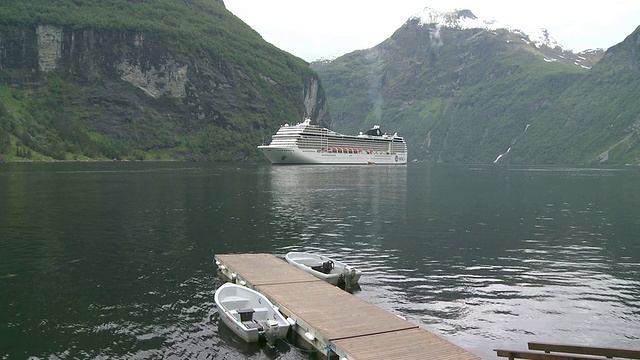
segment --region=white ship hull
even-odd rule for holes
[[[407,148],[404,139],[396,135],[385,134],[380,131],[379,126],[375,126],[364,134],[362,133],[356,136],[344,135],[310,123],[308,119],[296,125],[284,124],[273,137],[270,144],[257,146],[272,164],[330,164],[353,165],[406,165],[408,157]]]
[[[357,153],[353,154],[345,153],[335,153],[323,152],[320,150],[305,150],[295,147],[276,147],[267,145],[258,147],[272,164],[317,164],[372,165],[407,165],[407,153],[389,154],[377,154]]]

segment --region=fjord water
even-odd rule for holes
[[[276,348],[244,343],[219,322],[212,294],[221,281],[212,262],[216,253],[265,252],[281,256],[290,251],[323,252],[362,268],[361,289],[354,293],[485,358],[495,358],[493,348],[525,348],[527,340],[640,349],[640,168],[595,168],[456,166],[420,163],[397,167],[272,166],[265,164],[133,163],[36,163],[32,164],[0,164],[0,359],[48,358],[314,359],[315,355],[281,342]]]

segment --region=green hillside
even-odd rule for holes
[[[592,163],[612,145],[620,145],[605,158],[608,163],[639,163],[635,141],[637,136],[639,107],[633,99],[638,93],[638,41],[632,37],[617,47],[610,49],[603,60],[591,70],[566,61],[556,61],[566,56],[567,52],[558,52],[556,58],[552,58],[555,49],[534,47],[519,35],[505,30],[490,31],[478,29],[465,30],[420,24],[418,20],[409,21],[386,41],[370,50],[353,52],[330,62],[312,64],[312,68],[320,74],[338,130],[353,133],[378,123],[388,132],[397,132],[407,139],[411,159],[462,163],[492,163],[501,155],[500,162],[513,163],[567,164]],[[615,59],[626,58],[624,66]]]
[[[175,1],[163,0],[134,1],[54,0],[31,0],[27,2],[12,1],[0,4],[0,131],[0,154],[5,160],[36,159],[174,159],[219,160],[262,159],[255,147],[272,134],[282,123],[311,116],[321,122],[329,120],[322,90],[315,92],[309,89],[320,86],[317,75],[309,69],[307,63],[268,44],[254,31],[227,10],[222,1],[204,0]],[[321,94],[316,98],[305,99],[313,93]]]
[[[623,42],[609,49],[604,57],[597,65],[570,88],[563,92],[554,104],[534,119],[531,130],[513,150],[511,156],[513,162],[558,163],[591,163],[640,164],[640,103],[637,98],[640,93],[640,27]]]
[[[280,125],[307,117],[341,132],[355,134],[379,123],[384,131],[403,135],[409,143],[410,159],[458,163],[490,163],[547,164],[639,164],[640,105],[635,98],[640,91],[638,30],[603,56],[597,52],[577,54],[546,46],[536,47],[522,34],[505,30],[465,29],[422,24],[416,19],[407,22],[388,39],[372,49],[356,51],[330,62],[309,64],[272,46],[227,10],[221,0],[167,1],[30,0],[0,3],[0,160],[179,159],[218,161],[265,161],[255,146],[268,140]]]

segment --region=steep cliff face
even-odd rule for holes
[[[320,82],[319,78],[314,76],[309,76],[304,78],[303,100],[305,108],[305,118],[315,119],[318,123],[330,128],[334,127],[330,115],[327,100]]]
[[[63,158],[79,151],[88,156],[128,157],[137,151],[136,157],[147,157],[150,152],[160,157],[219,160],[262,159],[254,147],[274,133],[280,124],[309,117],[324,125],[328,125],[329,119],[327,103],[318,77],[304,62],[269,45],[223,8],[210,5],[217,12],[210,20],[222,17],[253,36],[244,40],[253,41],[252,52],[239,55],[242,36],[232,40],[227,36],[204,45],[175,34],[134,29],[103,29],[43,23],[0,25],[0,85],[5,84],[5,105],[10,111],[12,125],[3,127],[3,131],[11,134],[13,144],[31,149],[40,154]],[[45,105],[44,100],[62,105],[59,109]],[[11,97],[21,100],[19,105],[6,100]],[[109,154],[104,153],[107,148],[117,150]],[[36,146],[34,137],[43,137]],[[83,142],[78,137],[90,139]]]

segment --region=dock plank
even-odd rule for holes
[[[241,276],[254,286],[269,284],[282,284],[302,282],[325,282],[289,264],[284,260],[277,257],[271,254],[221,254],[215,256],[221,261],[235,272]]]
[[[481,360],[478,356],[467,351],[444,339],[421,328],[417,328],[397,332],[378,334],[334,341],[337,346],[346,350],[351,358],[361,360],[396,359],[409,360],[436,359],[441,360]]]
[[[292,287],[287,284],[278,284],[256,287],[269,298],[282,305],[281,309],[303,319],[310,325],[322,332],[327,339],[331,340],[406,329],[417,328],[417,326],[408,322],[337,287],[322,281],[321,282],[307,283],[301,286]]]

